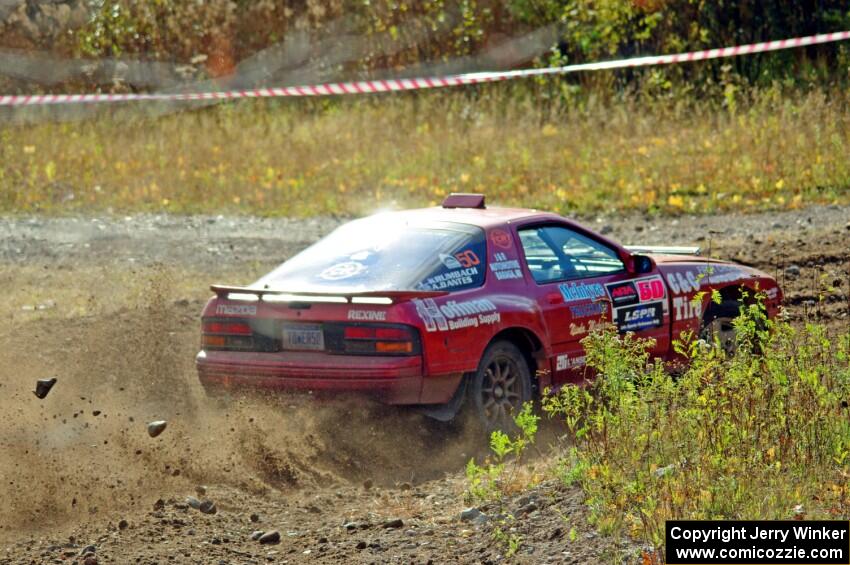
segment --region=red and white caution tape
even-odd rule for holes
[[[850,39],[850,30],[817,35],[668,55],[652,56],[543,68],[496,72],[480,72],[446,76],[331,83],[312,85],[209,92],[131,94],[57,94],[35,95],[0,95],[0,106],[22,106],[143,101],[171,101],[222,100],[251,98],[296,97],[378,93],[447,87],[500,81],[538,76],[565,74],[577,72],[662,65],[731,57],[840,41]]]

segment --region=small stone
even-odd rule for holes
[[[318,543],[320,544],[324,544],[328,543],[328,538],[326,537],[321,537],[318,539]]]
[[[252,532],[251,536],[250,534],[250,539],[254,541],[258,541],[264,534],[266,532],[259,530]]]
[[[359,526],[360,525],[356,522],[347,522],[343,524],[343,527],[347,530],[352,531],[356,530]]]
[[[364,490],[370,490],[373,486],[373,481],[370,479],[368,479],[363,482],[363,486]]]
[[[201,497],[205,496],[207,492],[207,487],[203,485],[199,485],[195,488],[197,496]]]
[[[187,504],[192,508],[197,510],[200,509],[201,505],[201,501],[196,498],[191,496],[187,496],[186,501]]]
[[[165,501],[161,498],[156,500],[153,506],[153,510],[156,511],[162,510],[165,506]]]
[[[409,483],[405,482],[400,485],[400,490],[403,491],[409,491],[412,489],[412,485]]]
[[[609,224],[607,224],[602,226],[599,232],[600,234],[605,235],[610,233],[613,232],[613,227]]]
[[[36,388],[33,392],[36,397],[40,399],[44,399],[48,394],[57,381],[58,380],[54,377],[49,379],[41,379],[37,381]]]
[[[388,529],[393,528],[400,528],[404,526],[403,519],[393,519],[386,522],[381,526]]]
[[[151,438],[155,438],[161,434],[166,428],[167,422],[163,420],[159,421],[152,421],[147,424],[147,429],[148,433]]]
[[[786,268],[785,272],[787,276],[794,277],[796,277],[800,275],[801,271],[800,267],[797,265],[790,265],[790,266]]]
[[[366,542],[361,540],[355,545],[356,549],[361,550],[365,549],[367,547],[367,543]]]
[[[93,416],[95,417],[99,416],[102,412],[99,410],[94,410],[92,413]]]
[[[98,559],[95,554],[88,554],[84,557],[83,561],[83,565],[98,565]]]
[[[479,509],[474,507],[469,508],[465,509],[460,513],[460,521],[471,521],[482,514],[482,513]]]
[[[95,547],[94,543],[83,548],[79,553],[79,555],[84,556],[87,554],[92,554],[96,553],[96,545]]]
[[[280,542],[281,537],[279,532],[274,529],[273,531],[267,532],[258,538],[259,543],[265,545],[272,544],[276,544]]]
[[[538,509],[536,502],[532,501],[527,504],[519,508],[516,513],[517,516],[521,516],[532,513]]]
[[[260,517],[258,514],[254,513],[253,512],[250,516],[250,520],[252,523],[256,523],[260,521]]]
[[[670,464],[659,468],[653,471],[653,475],[657,478],[662,478],[666,476],[675,472],[676,468],[676,464]]]
[[[204,500],[200,505],[198,509],[201,513],[208,514],[216,514],[217,510],[216,506],[213,502],[209,500]]]
[[[123,531],[127,529],[129,525],[128,521],[125,519],[123,519],[119,521],[118,526],[119,530]]]

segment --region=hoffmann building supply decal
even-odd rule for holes
[[[470,327],[476,327],[499,323],[501,319],[495,304],[488,299],[479,299],[463,301],[450,300],[439,306],[434,299],[413,299],[418,315],[425,325],[428,332],[453,330]]]

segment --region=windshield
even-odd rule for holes
[[[446,222],[417,226],[404,221],[375,216],[348,223],[291,259],[258,281],[255,286],[294,291],[349,292],[392,290],[460,290],[481,286],[484,282],[486,246],[483,230],[474,226]]]

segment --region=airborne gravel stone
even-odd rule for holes
[[[49,379],[41,379],[37,381],[36,388],[33,392],[36,397],[40,399],[44,399],[48,394],[57,381],[57,378],[54,377]]]
[[[167,422],[163,420],[158,421],[152,421],[147,424],[147,429],[148,433],[151,438],[155,438],[161,434],[166,428]]]

